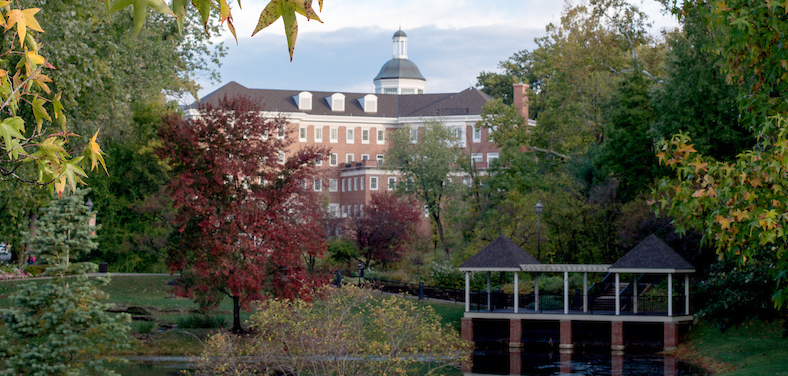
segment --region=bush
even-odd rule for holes
[[[0,280],[19,279],[29,278],[33,275],[15,266],[0,266]]]
[[[132,331],[136,333],[145,334],[151,333],[156,327],[156,323],[152,321],[133,321],[132,324]]]
[[[198,315],[190,315],[185,317],[180,317],[176,320],[176,324],[179,328],[186,329],[207,329],[224,328],[227,326],[228,322],[226,318],[222,316]]]
[[[37,277],[42,276],[45,272],[48,265],[36,264],[34,265],[28,265],[24,267],[24,271],[29,274],[33,277]]]

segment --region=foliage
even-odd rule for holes
[[[224,328],[227,326],[227,322],[225,318],[220,316],[200,315],[191,315],[184,317],[179,317],[176,321],[177,328],[194,328],[205,329]]]
[[[114,359],[106,354],[128,346],[129,316],[124,314],[111,314],[105,311],[110,305],[98,302],[102,295],[97,287],[108,282],[106,278],[88,280],[87,276],[83,274],[70,277],[61,277],[42,284],[23,284],[12,297],[12,308],[0,310],[5,322],[0,328],[0,367],[5,375],[74,375],[78,374],[103,375],[116,375],[104,367],[105,361]]]
[[[740,84],[739,103],[743,124],[756,134],[755,147],[740,153],[732,162],[719,162],[699,154],[688,135],[681,133],[661,143],[658,158],[677,173],[675,181],[663,181],[655,191],[655,207],[676,217],[680,232],[692,227],[701,231],[709,242],[714,244],[721,255],[742,263],[768,259],[773,255],[776,259],[772,267],[775,289],[772,299],[777,308],[788,305],[788,260],[785,256],[788,195],[783,187],[787,168],[785,152],[788,147],[788,106],[786,100],[788,80],[788,49],[779,43],[788,32],[786,18],[787,5],[762,1],[752,2],[736,1],[711,3],[711,12],[704,13],[706,23],[725,35],[714,44],[713,50],[725,61],[725,70],[729,80]],[[688,10],[701,5],[689,0],[683,4]]]
[[[99,174],[91,175],[92,198],[102,230],[97,233],[97,239],[102,246],[91,253],[91,259],[108,262],[111,271],[122,272],[163,272],[168,270],[165,263],[167,239],[173,228],[174,211],[165,186],[169,178],[167,167],[155,154],[153,148],[160,143],[155,133],[162,121],[161,114],[174,113],[172,106],[154,102],[134,105],[134,121],[122,138],[108,140],[105,144],[107,152],[113,156],[107,163],[109,176]]]
[[[384,266],[401,260],[404,254],[406,245],[414,238],[417,225],[423,216],[415,199],[405,196],[398,197],[390,193],[376,193],[371,196],[369,203],[369,209],[365,211],[364,216],[356,219],[352,226],[357,247],[364,262],[370,268],[379,264]]]
[[[773,280],[770,269],[773,260],[754,261],[742,265],[734,260],[726,259],[713,265],[708,279],[700,284],[697,299],[702,301],[700,315],[705,322],[714,324],[723,331],[752,319],[758,319],[769,320],[778,317],[778,311],[769,303],[772,292]]]
[[[412,132],[419,129],[411,126],[401,128],[394,133],[390,140],[390,144],[387,154],[387,166],[400,172],[402,181],[397,187],[398,192],[413,195],[423,202],[437,230],[441,245],[448,255],[450,251],[444,233],[441,215],[442,211],[442,205],[452,192],[449,175],[458,170],[457,161],[460,154],[458,147],[458,141],[450,129],[440,122],[426,122],[417,140],[412,138]]]
[[[327,252],[330,259],[336,262],[348,265],[348,271],[350,268],[350,263],[351,261],[360,257],[359,251],[356,243],[350,240],[345,240],[338,238],[334,238],[328,241]]]
[[[322,375],[402,375],[411,374],[428,375],[439,374],[448,367],[457,365],[465,359],[469,346],[461,340],[456,332],[442,325],[431,306],[419,306],[415,301],[394,297],[379,300],[366,290],[348,286],[341,289],[324,289],[314,301],[272,299],[265,302],[250,319],[256,333],[245,337],[236,337],[221,333],[210,338],[200,361],[200,371],[205,374],[226,375],[247,375],[271,372]],[[254,363],[243,361],[246,355],[261,360]]]
[[[279,159],[292,141],[292,137],[278,137],[286,122],[284,118],[266,118],[251,100],[243,98],[223,99],[216,105],[204,104],[199,107],[200,116],[187,120],[170,115],[159,129],[162,144],[158,151],[159,156],[171,164],[173,177],[168,184],[177,211],[175,232],[168,265],[173,272],[182,271],[176,292],[194,299],[202,307],[215,307],[225,294],[234,301],[234,331],[241,331],[239,311],[253,301],[262,299],[265,293],[292,299],[307,293],[316,280],[308,274],[301,260],[302,255],[322,256],[325,246],[320,200],[302,186],[302,181],[312,177],[314,162],[326,151],[314,147],[302,149],[283,161]]]
[[[42,263],[63,266],[63,270],[57,269],[55,273],[66,271],[69,267],[70,259],[78,259],[99,246],[93,241],[96,237],[95,232],[99,227],[90,225],[90,220],[93,214],[88,211],[84,197],[91,189],[79,189],[72,195],[57,199],[53,199],[47,207],[43,209],[43,214],[38,223],[38,227],[35,234],[31,234],[30,242],[36,248],[34,253]]]

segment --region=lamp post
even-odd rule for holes
[[[359,285],[361,285],[361,282],[364,277],[364,263],[360,261],[359,261],[358,265],[359,271]]]
[[[540,258],[540,219],[543,208],[543,206],[540,201],[541,200],[538,200],[536,206],[535,204],[535,208],[537,215],[537,260],[541,259]]]

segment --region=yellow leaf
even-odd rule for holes
[[[707,196],[706,193],[707,192],[703,189],[698,189],[700,190],[696,190],[692,195],[692,197],[699,198],[703,198]]]
[[[723,230],[730,229],[730,225],[733,221],[728,217],[725,217],[721,215],[716,215],[718,216],[714,219],[719,223],[720,223]]]
[[[6,26],[6,31],[16,25],[17,27],[17,32],[19,36],[20,47],[23,46],[27,30],[29,28],[36,31],[43,32],[45,31],[43,30],[35,19],[34,15],[41,10],[38,8],[23,9],[25,10],[13,9],[6,14],[8,18]]]
[[[695,167],[695,171],[697,174],[700,170],[707,171],[707,167],[708,163],[698,162],[694,162],[689,164],[694,167]]]
[[[749,214],[746,210],[744,211],[739,210],[741,209],[737,209],[733,211],[730,214],[734,216],[737,221],[740,222],[744,219],[750,219]]]

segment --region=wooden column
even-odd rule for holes
[[[690,315],[690,281],[689,274],[685,274],[685,315]]]
[[[518,348],[523,346],[522,339],[522,319],[510,319],[509,328],[509,348]]]
[[[539,277],[539,273],[535,274],[534,283],[535,304],[534,308],[535,312],[539,312]]]
[[[518,313],[519,305],[519,272],[515,272],[514,275],[514,313]]]
[[[465,312],[469,312],[470,310],[470,272],[465,272]]]
[[[620,315],[620,298],[619,294],[620,288],[620,278],[619,273],[615,273],[615,294],[614,292],[615,300],[615,315]]]
[[[564,304],[564,314],[568,314],[569,312],[569,281],[568,272],[564,270],[564,300],[563,298]]]
[[[638,305],[637,307],[638,299],[638,288],[637,283],[638,285],[638,279],[636,273],[633,278],[633,296],[632,301],[633,313],[637,314],[638,310]]]
[[[667,284],[668,289],[667,294],[668,292],[668,317],[673,316],[673,303],[672,299],[673,299],[672,273],[668,273],[668,280]]]
[[[625,347],[624,343],[623,322],[621,321],[612,321],[611,324],[611,350],[614,352],[618,352],[623,351]]]
[[[588,312],[588,272],[584,272],[583,287],[583,312],[586,313]]]
[[[559,350],[573,350],[572,325],[572,321],[568,320],[560,320],[560,339]]]

